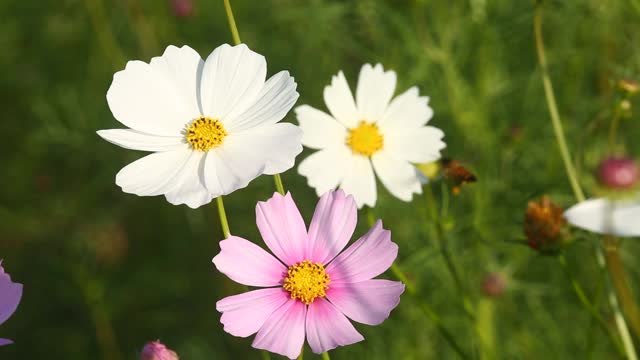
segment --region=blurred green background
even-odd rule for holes
[[[168,204],[163,197],[144,198],[122,193],[113,180],[120,168],[144,154],[109,145],[94,133],[99,129],[122,127],[111,115],[104,97],[114,74],[131,58],[147,61],[170,45],[189,44],[205,57],[218,45],[231,41],[222,1],[193,0],[193,11],[178,15],[171,0],[0,0],[0,48],[2,120],[0,124],[0,257],[14,280],[25,284],[22,303],[12,318],[0,327],[0,336],[14,339],[16,344],[0,349],[0,359],[135,359],[144,342],[159,339],[178,352],[182,359],[215,359],[260,358],[260,353],[250,348],[250,340],[224,334],[214,302],[243,290],[215,270],[211,263],[222,237],[214,204],[196,210]],[[542,256],[521,245],[523,212],[529,200],[547,194],[567,208],[573,201],[551,128],[535,52],[533,30],[534,2],[526,0],[305,1],[287,0],[238,1],[232,2],[242,40],[268,59],[269,75],[286,68],[297,78],[299,103],[325,109],[321,90],[342,68],[354,89],[361,64],[375,61],[398,72],[398,92],[417,84],[436,112],[432,124],[446,131],[446,155],[463,161],[480,179],[449,200],[448,242],[478,315],[473,323],[460,308],[460,296],[425,225],[423,198],[417,195],[411,205],[392,198],[382,187],[376,211],[400,247],[398,261],[421,291],[417,299],[404,294],[401,303],[386,322],[376,327],[357,325],[366,341],[330,352],[333,359],[437,359],[458,357],[418,306],[422,300],[430,304],[472,358],[530,359],[617,358],[606,337],[580,305],[556,259]],[[544,31],[552,78],[571,147],[588,193],[593,194],[592,170],[607,151],[606,135],[616,97],[616,82],[622,78],[640,79],[640,0],[546,1]],[[233,233],[259,242],[253,211],[256,201],[268,199],[274,190],[272,177],[263,177],[225,199]],[[594,237],[582,233],[567,254],[570,267],[592,296],[597,293],[603,280],[593,257]],[[294,168],[283,175],[285,187],[292,191],[308,222],[316,202],[316,195]],[[632,285],[638,293],[640,244],[631,239],[621,244]],[[498,272],[508,280],[505,293],[493,299],[482,295],[481,283],[489,272]],[[622,123],[628,154],[640,154],[638,115]],[[366,217],[361,212],[356,237],[366,232]],[[319,358],[307,349],[305,358]],[[640,103],[632,101],[632,113]]]

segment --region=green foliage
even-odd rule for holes
[[[118,169],[143,154],[114,147],[96,136],[95,130],[120,127],[108,109],[105,96],[114,72],[122,69],[128,59],[150,60],[170,44],[189,44],[205,56],[219,44],[231,41],[222,1],[196,1],[193,17],[174,18],[168,1],[150,0],[5,0],[0,3],[0,66],[4,69],[0,82],[3,116],[0,147],[0,256],[14,280],[25,283],[24,298],[16,314],[0,328],[0,336],[15,339],[17,344],[0,349],[1,359],[134,359],[144,342],[160,338],[185,359],[259,358],[249,341],[224,334],[214,302],[241,289],[215,270],[211,262],[222,237],[214,204],[196,210],[168,204],[162,197],[144,198],[122,193],[113,180]],[[472,302],[481,310],[474,323],[462,311],[460,295],[439,253],[439,245],[431,235],[422,197],[417,196],[411,204],[400,202],[382,190],[376,211],[400,246],[399,262],[419,289],[419,298],[403,295],[401,304],[381,327],[356,326],[365,336],[365,342],[331,352],[333,359],[456,359],[456,354],[417,305],[427,301],[473,358],[529,359],[616,358],[615,350],[578,301],[557,261],[521,247],[523,212],[529,200],[547,193],[564,207],[574,203],[554,139],[535,55],[533,32],[533,1],[491,0],[395,0],[327,1],[266,0],[232,2],[243,41],[268,58],[269,74],[287,68],[297,79],[301,103],[323,108],[322,91],[336,72],[343,69],[353,89],[361,64],[379,62],[398,73],[398,92],[417,84],[436,112],[432,123],[446,131],[447,156],[462,160],[478,175],[478,183],[464,187],[460,195],[449,197],[449,210],[445,217],[447,242]],[[607,151],[607,131],[615,98],[615,82],[622,77],[640,79],[640,1],[546,1],[544,31],[550,67],[561,114],[583,183],[589,185],[597,162]],[[271,177],[263,177],[225,199],[232,233],[258,241],[253,207],[275,191]],[[591,252],[596,239],[584,235],[569,249],[569,265],[592,297],[596,295],[603,279]],[[284,185],[292,192],[308,221],[317,197],[293,168],[283,175]],[[485,273],[497,270],[508,275],[507,291],[499,299],[484,299],[479,288]],[[639,246],[634,240],[623,242],[624,257],[634,288],[640,276]],[[621,123],[628,153],[640,155],[638,115]],[[366,232],[366,216],[362,211],[356,236]],[[437,185],[437,201],[444,199]]]

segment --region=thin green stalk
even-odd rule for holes
[[[229,0],[224,0],[224,4],[227,17],[233,40],[235,45],[237,45],[241,44],[241,40],[239,34],[236,24],[232,9]]]
[[[455,338],[444,326],[441,319],[433,309],[424,301],[420,301],[420,306],[424,313],[429,317],[443,337],[456,351],[463,359],[469,358],[459,344],[456,342]],[[416,288],[410,280],[406,276],[401,267],[394,262],[391,266],[391,271],[400,281],[404,283],[408,294],[414,297],[418,300],[422,300],[418,293]],[[369,226],[373,226],[375,223],[375,216],[372,209],[368,207],[367,218]]]
[[[282,195],[285,195],[285,192],[282,180],[280,174],[275,174],[274,176],[274,180],[277,191]]]
[[[619,127],[621,117],[620,110],[620,106],[617,102],[615,108],[613,117],[610,125],[608,143],[609,147],[609,151],[613,153],[615,150],[617,142],[617,135]]]
[[[625,355],[624,349],[618,338],[614,336],[612,332],[610,331],[607,322],[602,317],[597,309],[589,299],[583,288],[577,280],[572,274],[566,260],[565,256],[561,254],[557,258],[571,284],[573,289],[582,305],[597,322],[601,328],[607,335],[618,352],[623,356]]]
[[[539,64],[541,70],[546,99],[550,114],[556,139],[562,156],[568,178],[570,182],[575,196],[579,203],[586,199],[578,181],[575,169],[570,156],[560,118],[549,74],[542,34],[542,0],[536,1],[536,7],[534,19],[534,35]],[[618,330],[622,339],[628,359],[637,359],[636,352],[632,341],[628,341],[629,336],[629,332],[627,324],[619,308],[618,301],[615,293],[609,289],[608,294],[610,304],[614,312],[614,316]],[[610,265],[604,261],[604,257],[601,247],[596,247],[595,252],[598,264],[603,270]],[[617,247],[611,250],[617,253]],[[624,271],[620,274],[624,277]]]
[[[324,352],[323,354],[322,352],[322,356],[321,354],[323,360],[330,360],[330,357],[328,352]]]
[[[439,245],[441,254],[446,266],[454,281],[456,287],[462,298],[464,310],[469,317],[474,318],[474,311],[473,306],[469,298],[465,287],[462,281],[450,251],[446,243],[438,211],[435,204],[435,200],[432,189],[430,184],[426,184],[424,187],[425,202],[435,229],[436,240]]]
[[[632,330],[635,332],[636,336],[640,337],[640,312],[634,299],[632,291],[625,276],[623,263],[620,257],[618,240],[611,236],[605,236],[605,258],[608,270],[621,307],[628,320]]]
[[[114,36],[107,18],[102,0],[88,0],[84,2],[92,25],[97,35],[97,41],[107,58],[109,58],[114,68],[119,68],[125,63],[125,57],[123,52]]]
[[[219,218],[224,238],[227,239],[230,235],[230,230],[227,217],[222,195],[218,197],[216,199],[217,205]]]

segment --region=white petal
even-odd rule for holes
[[[356,95],[356,100],[360,119],[364,119],[370,122],[376,122],[381,120],[393,95],[396,85],[396,74],[393,70],[385,72],[381,64],[377,64],[374,68],[369,64],[364,64],[360,71]]]
[[[350,128],[357,126],[360,119],[358,113],[350,88],[342,71],[340,71],[337,75],[332,77],[332,81],[331,85],[325,87],[324,92],[324,99],[328,109],[336,119],[347,127]]]
[[[634,201],[610,201],[604,198],[588,200],[577,204],[567,210],[564,214],[569,223],[577,227],[590,231],[602,234],[609,234],[624,237],[635,237],[640,236],[640,202]]]
[[[318,151],[305,158],[299,165],[298,170],[299,174],[306,177],[309,186],[315,188],[317,195],[321,196],[328,191],[336,188],[344,178],[345,174],[351,165],[351,159],[352,155],[350,150],[345,146],[337,146],[339,147],[330,148]]]
[[[276,124],[259,127],[236,134],[231,134],[226,137],[223,145],[210,151],[206,160],[204,178],[206,186],[215,196],[228,194],[238,189],[246,187],[250,181],[263,174],[271,175],[283,172],[294,166],[296,156],[302,151],[302,146],[300,141],[302,134],[301,130],[295,125],[287,123]]]
[[[444,133],[440,129],[430,126],[415,128],[399,128],[395,126],[391,128],[384,127],[380,129],[384,137],[384,146],[383,150],[396,158],[408,161],[414,163],[425,163],[435,161],[440,159],[441,155],[440,151],[447,146],[442,140]]]
[[[376,173],[389,192],[401,200],[408,202],[412,199],[414,193],[420,194],[422,191],[420,181],[416,173],[416,168],[404,160],[400,159],[394,158],[386,151],[380,151],[372,156],[372,162]]]
[[[125,129],[110,129],[97,131],[97,134],[104,139],[114,144],[127,149],[147,151],[165,151],[178,150],[184,147],[183,137],[177,136],[160,136],[147,134],[133,130]]]
[[[347,136],[347,131],[344,126],[329,115],[321,111],[307,105],[303,105],[296,108],[295,111],[298,121],[303,132],[302,143],[306,146],[315,149],[321,149],[338,146],[344,144]]]
[[[199,73],[202,65],[202,61],[199,55],[192,49],[186,46],[179,48],[170,45],[161,57],[152,59],[151,65],[140,61],[130,61],[124,70],[117,72],[107,93],[107,100],[114,117],[129,128],[150,134],[170,136],[178,136],[189,121],[200,115],[195,95]]]
[[[375,206],[377,194],[375,177],[371,163],[368,157],[357,155],[350,155],[350,163],[346,171],[345,176],[340,186],[347,194],[352,194],[359,208],[361,208],[365,205],[371,207]]]
[[[201,89],[201,100],[204,115],[221,120],[226,125],[227,118],[232,118],[243,112],[253,105],[264,85],[266,76],[266,61],[263,56],[250,50],[244,43],[233,47],[227,44],[223,44],[215,49],[206,60],[202,74]]]
[[[204,159],[205,153],[200,151],[191,151],[191,154],[180,171],[172,181],[172,187],[170,191],[165,194],[166,199],[171,203],[175,205],[185,204],[192,208],[197,208],[210,202],[216,196],[208,191],[204,184]]]
[[[297,100],[299,95],[296,90],[297,85],[294,80],[287,71],[282,71],[271,77],[264,85],[254,104],[250,106],[247,110],[236,116],[225,118],[225,125],[231,132],[243,131],[254,127],[274,124],[283,119],[293,106]]]
[[[392,100],[379,123],[380,126],[387,124],[395,125],[397,127],[408,127],[413,128],[425,125],[433,117],[433,110],[428,106],[429,97],[420,97],[419,92],[417,87],[413,87]]]
[[[151,196],[163,194],[170,190],[173,185],[172,180],[183,167],[185,162],[190,156],[192,151],[186,146],[180,150],[154,153],[146,156],[128,165],[119,171],[116,177],[116,184],[121,187],[124,192],[134,194],[141,196]]]

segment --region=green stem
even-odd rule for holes
[[[466,313],[469,317],[474,318],[474,311],[472,303],[469,298],[454,261],[446,242],[443,230],[432,189],[430,184],[424,185],[425,202],[435,229],[436,240],[439,245],[441,254],[446,266],[454,281],[456,288],[462,297],[463,307]]]
[[[443,337],[456,351],[463,359],[468,358],[468,357],[464,351],[456,341],[454,336],[445,328],[440,318],[434,310],[424,301],[420,301],[421,308],[434,324]],[[410,280],[406,276],[401,267],[394,262],[390,268],[395,277],[405,284],[407,293],[417,299],[422,300],[418,293],[416,288]],[[369,226],[373,226],[375,223],[375,216],[372,208],[368,208],[367,214],[367,218]]]
[[[567,175],[571,184],[574,194],[578,202],[582,202],[586,199],[578,181],[575,169],[570,156],[556,103],[552,85],[549,74],[542,34],[542,0],[537,0],[534,21],[534,35],[539,64],[541,71],[545,94],[552,122],[556,140],[562,156]],[[619,308],[615,292],[609,289],[608,294],[609,301],[612,308],[618,329],[624,345],[628,359],[637,359],[636,352],[632,341],[629,341],[629,332],[627,324]],[[604,261],[604,257],[601,247],[595,247],[595,253],[598,264],[603,270],[610,265]]]
[[[607,323],[600,314],[597,308],[588,298],[583,288],[577,280],[572,274],[566,260],[565,256],[562,254],[558,256],[558,260],[571,284],[572,284],[573,289],[582,305],[593,318],[597,321],[601,328],[608,336],[614,346],[621,355],[625,355],[624,349],[618,338],[612,334]]]
[[[550,77],[547,63],[542,35],[542,7],[539,0],[536,7],[536,13],[534,19],[534,28],[535,40],[539,63],[541,71],[546,100],[551,118],[556,139],[564,164],[568,178],[574,193],[580,202],[585,200],[584,194],[580,186],[567,144],[562,124],[560,118]]]
[[[232,34],[233,40],[235,45],[237,45],[241,44],[241,40],[239,34],[236,24],[232,9],[229,0],[224,0],[224,4],[227,17],[230,29]]]
[[[328,352],[324,352],[323,354],[322,352],[322,356],[321,354],[323,360],[330,360],[330,357]]]
[[[230,230],[227,218],[224,204],[222,195],[216,198],[217,205],[219,218],[224,238],[228,238],[230,235]]]
[[[285,195],[285,191],[282,180],[280,174],[275,174],[274,176],[274,180],[277,191],[282,195]]]
[[[106,57],[109,58],[114,68],[120,68],[125,61],[125,57],[123,52],[113,34],[105,12],[102,0],[87,0],[85,3],[87,11],[89,15],[90,21],[97,35],[97,41],[102,49]]]
[[[611,236],[605,236],[605,258],[607,266],[613,286],[617,294],[617,298],[622,309],[628,320],[632,330],[635,332],[636,336],[640,337],[640,312],[634,299],[633,294],[626,278],[624,268],[620,254],[618,240]]]
[[[621,116],[619,107],[621,106],[617,103],[615,108],[614,113],[609,130],[609,136],[608,140],[609,142],[609,151],[611,152],[615,151],[617,140],[617,135],[619,127],[620,121]]]

